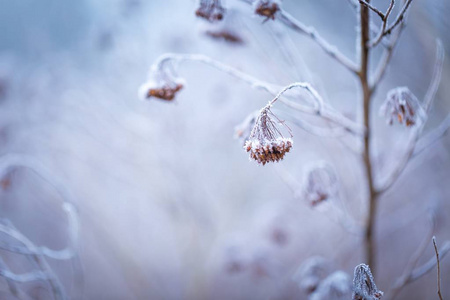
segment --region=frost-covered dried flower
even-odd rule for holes
[[[221,1],[219,0],[200,0],[199,6],[197,10],[196,11],[196,16],[203,18],[209,21],[209,22],[213,22],[222,20],[225,13],[225,8],[221,5]]]
[[[322,280],[324,279],[329,268],[327,261],[323,257],[319,256],[313,256],[304,261],[294,276],[294,280],[298,283],[300,288],[308,294],[313,293],[317,288]]]
[[[149,78],[144,84],[142,84],[139,90],[139,95],[141,99],[148,99],[152,97],[157,98],[162,100],[171,101],[175,98],[176,93],[180,91],[183,87],[184,81],[176,76],[172,66],[167,62],[162,61],[157,63],[152,66],[150,71]]]
[[[316,162],[306,168],[306,175],[303,184],[302,196],[306,199],[307,202],[314,206],[335,196],[337,192],[338,186],[338,182],[336,174],[333,167],[326,162],[320,161],[321,162]]]
[[[383,296],[383,292],[378,289],[370,269],[368,265],[361,264],[356,267],[354,272],[353,287],[353,293],[352,300],[375,300],[379,299]]]
[[[256,0],[253,5],[254,5],[254,10],[256,14],[262,16],[266,17],[266,20],[270,19],[274,20],[275,18],[275,14],[280,10],[280,6],[279,1],[273,0]]]
[[[249,138],[244,145],[245,150],[250,153],[250,159],[254,160],[263,165],[269,162],[277,162],[283,159],[286,153],[289,152],[292,147],[293,143],[292,139],[288,138],[284,138],[281,132],[277,127],[279,123],[289,128],[270,111],[270,104],[262,109],[256,121]],[[274,118],[277,120],[277,123],[272,119]]]
[[[399,87],[389,91],[386,99],[380,109],[380,114],[386,117],[388,124],[392,125],[396,118],[400,124],[405,124],[407,127],[415,125],[417,122],[421,121],[420,118],[423,117],[424,113],[423,109],[417,99],[410,90],[406,87]]]
[[[311,295],[309,299],[312,300],[327,300],[331,299],[336,300],[346,300],[350,298],[351,292],[351,280],[349,276],[345,272],[341,271],[336,271],[323,280],[319,285],[315,291]]]

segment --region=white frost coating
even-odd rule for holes
[[[384,293],[377,288],[376,284],[370,269],[368,265],[361,264],[356,267],[354,272],[353,287],[353,293],[352,300],[376,300],[381,298]]]

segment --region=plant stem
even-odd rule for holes
[[[364,243],[365,258],[367,263],[371,268],[374,275],[376,270],[374,233],[376,210],[376,195],[372,171],[372,165],[370,155],[370,140],[371,136],[370,123],[370,105],[372,93],[369,83],[369,63],[370,49],[369,45],[370,35],[370,29],[369,8],[361,3],[360,12],[360,69],[358,73],[362,91],[363,111],[363,120],[366,133],[364,136],[364,141],[363,160],[366,174],[368,194],[368,210],[365,224]]]

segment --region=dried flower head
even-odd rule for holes
[[[422,119],[418,118],[424,116],[424,111],[416,97],[413,94],[407,87],[399,87],[389,91],[386,99],[384,103],[380,109],[380,114],[387,118],[388,124],[392,125],[396,118],[400,124],[405,124],[407,127],[415,125],[415,124]]]
[[[200,0],[199,7],[196,11],[196,16],[203,18],[210,22],[213,22],[222,20],[225,13],[225,8],[221,5],[221,1],[219,0]]]
[[[216,40],[222,40],[226,42],[231,44],[238,45],[243,44],[243,40],[242,39],[239,35],[232,31],[228,30],[215,30],[217,31],[212,30],[208,30],[204,32],[209,37]]]
[[[368,265],[361,264],[356,267],[354,272],[353,287],[353,293],[352,300],[374,300],[379,299],[383,296],[383,292],[378,289],[370,269]]]
[[[351,290],[351,280],[349,276],[345,272],[341,271],[336,271],[330,275],[321,282],[316,290],[310,295],[310,300],[326,300],[330,299],[337,300],[345,300],[350,298]]]
[[[281,132],[278,128],[279,123],[290,129],[270,111],[270,104],[261,110],[261,111],[255,122],[255,124],[249,137],[244,146],[245,150],[250,153],[250,159],[254,160],[263,165],[269,162],[277,162],[283,159],[285,155],[292,148],[293,142],[291,138],[284,138]]]
[[[337,176],[332,166],[326,162],[320,161],[321,162],[316,162],[306,168],[306,175],[303,184],[302,191],[302,195],[312,207],[318,204],[335,196],[337,192],[338,188],[338,181]]]
[[[162,60],[153,65],[151,68],[148,81],[141,85],[139,91],[139,95],[141,99],[148,99],[152,97],[157,98],[162,100],[171,101],[175,98],[176,93],[180,91],[183,87],[183,80],[177,77],[174,70],[173,65],[168,61]]]
[[[324,279],[329,268],[328,263],[323,257],[319,256],[314,256],[309,258],[303,262],[294,276],[294,280],[298,283],[300,288],[308,294],[312,293],[316,290],[323,279]]]
[[[262,16],[266,17],[266,20],[272,19],[273,20],[275,19],[275,15],[280,9],[279,1],[271,0],[258,0],[254,2],[254,10],[256,14]]]

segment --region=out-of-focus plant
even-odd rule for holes
[[[367,210],[363,227],[363,247],[365,264],[356,267],[353,291],[353,299],[378,299],[384,294],[376,288],[375,279],[377,262],[376,243],[374,235],[377,219],[377,204],[381,198],[399,178],[412,158],[434,100],[440,82],[444,56],[443,46],[437,41],[436,61],[428,90],[421,102],[408,87],[395,87],[387,94],[385,102],[380,109],[380,113],[386,117],[388,124],[393,124],[395,120],[409,130],[409,137],[400,159],[385,173],[377,171],[373,145],[374,135],[372,118],[377,108],[373,107],[373,100],[377,90],[386,72],[407,20],[408,12],[413,0],[390,0],[388,7],[383,11],[372,4],[370,0],[349,0],[358,19],[357,60],[353,61],[321,36],[314,28],[307,26],[284,10],[280,1],[272,0],[239,0],[251,6],[255,14],[263,18],[264,22],[271,20],[281,23],[295,32],[308,37],[329,56],[341,65],[357,79],[361,92],[356,107],[360,108],[361,122],[349,118],[325,102],[317,90],[309,82],[296,82],[288,84],[284,87],[261,80],[242,71],[201,54],[166,54],[159,58],[151,68],[149,81],[143,84],[140,90],[141,97],[150,100],[154,98],[172,101],[183,86],[178,75],[178,69],[182,62],[191,61],[206,64],[249,84],[253,88],[263,90],[275,97],[257,114],[253,113],[237,128],[236,135],[246,139],[244,149],[250,153],[250,159],[264,165],[271,162],[280,162],[293,147],[293,141],[282,134],[285,128],[290,135],[290,129],[272,110],[273,105],[278,101],[296,113],[290,115],[289,121],[311,133],[321,136],[335,136],[347,135],[352,137],[358,146],[358,154],[365,171],[361,183],[366,189]],[[322,166],[309,171],[303,189],[312,204],[316,205],[337,194],[338,184],[337,176],[331,168]],[[224,17],[227,11],[220,0],[201,0],[195,14],[211,22],[220,22]],[[321,293],[345,294],[345,278],[338,273],[324,284]],[[422,149],[428,144],[442,135],[450,127],[447,120],[434,132],[424,139]],[[320,127],[305,120],[300,113],[312,115],[327,123],[328,127]],[[299,89],[305,92],[304,96],[295,98],[287,91]],[[373,53],[376,48],[381,48],[383,53],[377,60]],[[374,26],[373,18],[380,18],[380,26]],[[396,289],[406,284],[409,280],[404,280]],[[391,147],[377,151],[391,151]],[[395,5],[401,6],[398,10],[393,9]],[[313,299],[323,299],[316,295]],[[372,72],[371,64],[376,66]],[[318,281],[314,289],[318,288]]]
[[[38,246],[18,229],[14,225],[9,219],[0,219],[0,249],[11,253],[15,255],[26,257],[31,267],[32,271],[25,273],[16,273],[9,268],[8,262],[0,257],[0,277],[5,278],[11,294],[20,299],[28,299],[32,297],[21,287],[21,284],[39,282],[45,283],[48,287],[54,299],[67,299],[71,298],[66,291],[60,280],[48,262],[48,260],[66,261],[70,261],[75,274],[75,276],[82,276],[82,269],[79,261],[77,252],[79,235],[78,215],[74,206],[72,196],[63,183],[58,180],[52,173],[39,163],[28,157],[20,155],[8,154],[0,157],[0,177],[3,183],[10,180],[8,177],[11,171],[21,168],[27,169],[36,174],[44,181],[57,191],[62,200],[62,207],[67,214],[68,222],[68,235],[70,238],[70,243],[66,248],[59,250],[51,249],[45,246]],[[82,293],[82,287],[78,286],[79,290],[76,293]]]

